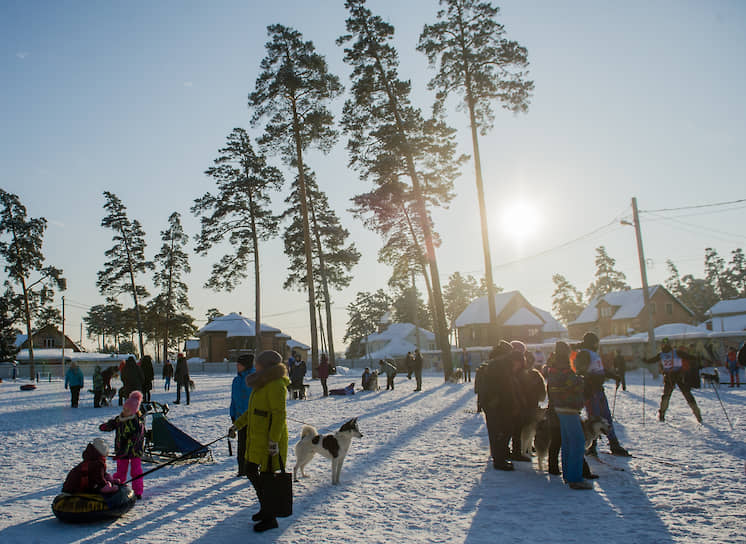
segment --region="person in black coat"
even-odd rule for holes
[[[510,440],[515,419],[518,412],[518,404],[513,387],[513,353],[512,346],[506,342],[502,341],[491,351],[490,360],[480,367],[475,382],[475,387],[478,397],[478,404],[484,413],[494,468],[498,470],[510,471],[515,469],[509,459],[509,451],[508,444]]]
[[[144,378],[143,383],[143,400],[146,402],[150,402],[151,398],[151,393],[154,377],[154,370],[151,356],[147,355],[144,355],[141,360],[140,365]]]
[[[177,363],[174,375],[177,387],[177,396],[175,404],[180,404],[181,392],[181,388],[184,387],[186,398],[186,404],[190,405],[190,378],[188,364],[184,355],[180,353],[177,358]]]
[[[122,405],[123,399],[127,399],[133,391],[138,391],[143,392],[145,378],[142,370],[137,364],[134,357],[130,356],[126,361],[121,373],[121,379],[123,383],[119,396],[119,404]]]
[[[618,389],[621,384],[623,391],[626,391],[626,360],[619,350],[617,350],[616,355],[614,359],[614,367],[616,374],[616,389]]]
[[[416,349],[413,361],[413,371],[416,381],[416,387],[415,392],[422,390],[422,381],[423,359],[419,350],[420,349]]]

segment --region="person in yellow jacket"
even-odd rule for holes
[[[259,471],[272,472],[280,469],[280,456],[283,464],[287,464],[288,435],[286,420],[286,409],[287,387],[290,383],[286,367],[282,362],[282,356],[275,351],[269,350],[260,353],[254,362],[256,372],[246,377],[247,384],[252,390],[247,411],[237,418],[233,425],[229,428],[229,435],[235,435],[236,430],[247,427],[247,444],[245,456],[247,477],[252,482],[260,503],[260,511],[252,516],[252,520],[257,522],[253,529],[257,532],[261,532],[278,527],[275,514],[262,504],[263,493],[259,483]],[[268,467],[270,458],[272,466]]]

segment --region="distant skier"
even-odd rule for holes
[[[659,421],[665,421],[665,414],[669,405],[671,394],[677,385],[690,407],[698,422],[702,424],[702,418],[700,410],[691,392],[691,388],[685,378],[686,370],[684,367],[684,360],[694,361],[698,356],[686,352],[682,350],[676,350],[671,346],[668,338],[663,338],[661,351],[653,357],[645,360],[648,364],[658,362],[664,377],[664,386],[659,409]]]

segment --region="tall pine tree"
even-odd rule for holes
[[[616,261],[609,256],[604,246],[599,246],[596,250],[595,267],[596,265],[595,279],[589,286],[586,291],[586,296],[589,301],[614,291],[629,290],[630,286],[626,282],[626,277],[624,273],[616,269]]]
[[[213,265],[212,272],[205,286],[211,289],[232,291],[246,277],[249,263],[253,260],[255,284],[255,353],[262,352],[261,329],[261,292],[259,242],[278,235],[278,221],[270,209],[270,191],[279,189],[284,181],[279,170],[268,165],[263,154],[256,154],[247,133],[243,128],[235,128],[228,137],[226,146],[219,150],[220,155],[206,172],[217,184],[217,194],[208,193],[196,200],[191,210],[196,215],[201,217],[201,231],[197,238],[196,252],[203,254],[227,238],[234,252],[225,255]]]
[[[345,357],[356,358],[366,355],[366,351],[362,344],[363,340],[369,335],[377,332],[378,324],[381,318],[390,308],[392,304],[392,298],[384,291],[380,289],[373,293],[365,292],[357,293],[355,300],[347,306],[348,320],[344,337],[344,342],[350,342]]]
[[[108,260],[104,264],[103,270],[99,271],[96,284],[101,294],[111,300],[125,293],[132,296],[138,332],[140,356],[144,355],[143,323],[140,302],[143,298],[148,296],[148,291],[144,286],[137,283],[136,276],[154,269],[153,263],[145,259],[145,234],[138,220],[130,220],[127,215],[127,209],[116,195],[107,191],[103,193],[106,201],[104,205],[107,215],[102,219],[101,226],[111,229],[113,233],[114,246],[104,253]]]
[[[329,348],[329,363],[333,369],[336,365],[334,350],[330,287],[338,290],[348,287],[352,278],[350,271],[359,262],[360,254],[353,242],[348,242],[349,232],[343,227],[337,215],[331,207],[325,193],[320,190],[314,173],[306,169],[305,177],[307,202],[313,235],[312,246],[312,257],[314,261],[314,276],[317,286],[323,295],[326,319],[326,335]],[[289,221],[283,236],[286,254],[290,260],[285,288],[294,287],[305,289],[308,277],[305,268],[305,256],[299,181],[297,176],[291,193],[285,200],[289,207],[282,217]]]
[[[31,218],[27,216],[27,211],[18,196],[0,189],[0,255],[6,262],[5,270],[8,275],[9,288],[13,283],[21,288],[20,297],[20,306],[29,341],[29,369],[31,380],[35,375],[35,371],[31,324],[34,313],[42,306],[52,300],[54,288],[65,289],[66,283],[62,275],[62,270],[51,266],[44,266],[44,256],[42,252],[43,240],[47,222],[45,218]],[[36,285],[40,285],[40,289],[32,290]]]
[[[185,250],[188,240],[181,223],[181,215],[177,212],[173,212],[168,219],[168,227],[161,232],[161,239],[163,243],[159,252],[154,258],[157,268],[153,280],[155,285],[160,288],[160,292],[154,299],[163,344],[163,360],[168,359],[169,339],[169,331],[172,326],[176,326],[180,313],[191,309],[188,297],[188,286],[183,280],[183,276],[191,272],[188,255]]]
[[[5,361],[12,360],[19,350],[15,344],[16,338],[20,331],[16,328],[16,324],[19,319],[20,314],[18,306],[18,297],[15,296],[10,287],[6,286],[6,290],[0,297],[0,361]]]
[[[552,310],[562,323],[566,325],[576,319],[580,314],[585,306],[582,293],[576,288],[561,274],[552,274],[552,280],[555,285],[554,291],[552,295]]]
[[[344,60],[352,66],[353,97],[345,103],[342,126],[349,137],[347,147],[350,154],[350,164],[359,171],[364,179],[369,179],[379,186],[399,181],[404,176],[412,183],[408,190],[414,205],[415,218],[422,230],[432,286],[435,332],[442,355],[444,374],[447,378],[451,371],[451,359],[440,279],[435,253],[435,246],[430,216],[427,209],[428,204],[447,202],[452,195],[453,180],[458,174],[458,167],[465,157],[457,157],[455,153],[454,131],[438,118],[424,119],[419,108],[413,106],[410,99],[411,83],[398,78],[399,55],[392,43],[394,28],[366,8],[364,0],[346,0],[345,5],[351,16],[346,20],[347,34],[336,40],[339,45],[349,43],[344,52]]]
[[[306,170],[304,153],[313,146],[327,153],[337,140],[333,117],[326,104],[344,91],[338,77],[330,73],[324,57],[317,53],[312,42],[304,41],[300,32],[279,24],[268,26],[269,40],[266,45],[267,56],[261,62],[261,73],[255,82],[255,89],[249,96],[249,106],[253,110],[252,123],[257,125],[267,118],[260,144],[266,149],[280,153],[287,164],[297,170],[300,199],[306,274],[313,279],[312,243],[305,174]],[[318,349],[316,315],[315,281],[307,281],[312,365],[318,365]]]
[[[494,119],[493,103],[498,102],[504,108],[516,113],[527,111],[534,83],[526,78],[525,70],[528,65],[527,50],[516,42],[506,39],[503,25],[497,22],[499,8],[476,0],[440,0],[440,4],[446,7],[437,12],[438,23],[425,26],[419,41],[418,49],[426,54],[430,64],[438,67],[437,75],[429,82],[429,88],[437,91],[435,109],[441,112],[448,96],[455,93],[462,96],[459,109],[466,110],[469,116],[481,226],[486,279],[488,288],[488,312],[491,329],[497,330],[497,318],[494,297],[492,269],[485,198],[478,135],[484,135],[493,127]]]

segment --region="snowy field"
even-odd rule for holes
[[[213,445],[214,463],[169,466],[146,478],[144,500],[117,521],[83,526],[60,524],[51,512],[51,502],[88,441],[103,435],[113,447],[113,434],[98,432],[98,424],[119,412],[117,407],[94,409],[90,393],[81,394],[81,408],[72,410],[62,382],[41,383],[35,392],[19,392],[20,382],[0,385],[0,543],[186,543],[278,542],[299,543],[334,542],[407,542],[534,543],[575,542],[590,543],[745,542],[746,486],[743,411],[746,389],[720,388],[720,395],[736,430],[731,432],[713,389],[694,391],[704,416],[704,425],[698,425],[680,393],[674,392],[666,424],[654,420],[662,384],[648,379],[645,393],[646,425],[642,423],[643,388],[640,373],[628,375],[628,392],[619,391],[616,406],[617,425],[622,444],[639,457],[626,459],[601,454],[601,461],[590,460],[592,469],[600,475],[593,491],[572,491],[558,477],[536,472],[535,463],[517,463],[514,473],[496,472],[491,466],[483,417],[474,413],[475,397],[470,384],[443,384],[440,375],[426,375],[423,393],[413,393],[414,382],[397,376],[395,391],[367,392],[348,397],[321,398],[319,382],[312,382],[310,400],[288,402],[291,450],[305,421],[322,430],[336,429],[347,419],[357,415],[364,438],[354,440],[338,486],[330,486],[330,463],[317,456],[307,469],[308,478],[294,485],[294,516],[279,520],[280,528],[260,535],[252,533],[250,517],[258,507],[248,480],[236,478],[236,459],[229,456],[226,441]],[[191,405],[173,406],[168,419],[199,440],[206,443],[224,434],[230,423],[227,411],[232,375],[196,375]],[[159,379],[152,400],[172,403],[176,390],[164,393]],[[329,379],[332,387],[347,385],[354,377],[336,376]],[[611,403],[614,386],[606,386]],[[604,438],[601,450],[609,450]]]

